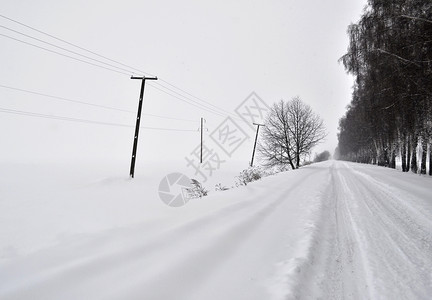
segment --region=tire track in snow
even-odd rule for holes
[[[268,248],[276,248],[281,246],[281,235],[275,235],[275,239],[270,239],[271,244],[263,245],[259,244],[262,240],[262,233],[269,234],[275,219],[279,232],[284,231],[281,215],[283,215],[286,207],[306,189],[308,180],[321,176],[315,172],[309,171],[284,188],[280,186],[281,182],[275,182],[271,190],[277,190],[276,195],[268,196],[268,187],[263,194],[255,194],[253,205],[260,204],[255,208],[251,209],[251,202],[243,203],[241,215],[238,211],[219,211],[214,214],[214,222],[206,217],[183,228],[179,228],[183,233],[187,231],[191,238],[190,243],[197,243],[205,244],[205,247],[200,247],[192,250],[179,259],[178,257],[161,270],[159,274],[144,283],[141,281],[137,281],[134,288],[129,289],[128,293],[120,293],[130,299],[188,299],[240,299],[264,299],[268,297],[265,290],[256,289],[256,285],[252,285],[253,292],[237,290],[234,285],[236,275],[243,276],[243,272],[232,272],[232,263],[238,264],[242,270],[252,269],[248,276],[253,276],[254,266],[243,264],[252,262],[244,259],[245,251],[250,251],[252,247],[263,248],[265,253]],[[203,231],[207,239],[202,239],[194,233],[195,229],[205,226]],[[228,226],[220,229],[221,218]],[[166,282],[175,283],[169,285],[169,289],[166,289]],[[218,283],[223,276],[222,285]],[[258,266],[260,262],[252,261]],[[227,268],[232,274],[226,273]],[[231,286],[226,286],[228,281]],[[314,188],[308,190],[313,192]],[[271,199],[270,203],[265,201]],[[266,257],[261,257],[264,261]]]
[[[429,299],[432,294],[431,276],[432,254],[432,216],[425,218],[425,212],[417,210],[411,203],[418,201],[415,196],[400,190],[397,186],[390,186],[378,181],[367,175],[354,169],[347,164],[346,174],[356,191],[359,208],[353,212],[361,229],[365,247],[368,253],[368,260],[374,280],[373,288],[379,298]]]
[[[368,277],[365,265],[365,255],[362,251],[357,230],[353,222],[347,203],[353,196],[350,192],[346,182],[343,177],[339,176],[337,162],[333,162],[330,167],[329,182],[327,189],[322,195],[321,217],[317,221],[317,225],[313,241],[311,241],[309,261],[305,262],[306,268],[302,281],[291,298],[300,299],[370,299],[371,297],[368,293]]]
[[[49,255],[57,253],[59,249],[51,249],[39,252],[25,259],[20,265],[30,266],[30,270],[40,269],[36,272],[31,272],[23,287],[19,278],[17,284],[7,291],[3,291],[2,299],[42,298],[47,299],[77,299],[84,296],[95,299],[123,298],[132,299],[190,299],[194,290],[199,288],[202,282],[209,278],[245,241],[289,199],[290,195],[296,195],[297,190],[308,188],[307,179],[317,174],[310,170],[306,175],[300,177],[285,188],[280,189],[280,181],[274,184],[277,193],[276,197],[272,196],[270,202],[266,202],[268,188],[253,195],[253,201],[246,201],[231,205],[214,213],[166,231],[148,239],[135,232],[138,242],[120,251],[106,252],[91,241],[93,253],[75,255],[71,252],[65,257],[60,256],[52,260],[46,260]],[[115,286],[106,286],[104,282],[120,282]],[[9,274],[14,267],[12,263],[5,272]],[[132,277],[128,274],[142,273],[140,277]],[[73,245],[78,251],[83,245]],[[25,270],[20,270],[19,274],[26,274]],[[226,226],[220,227],[222,219]],[[120,237],[118,243],[123,242]],[[90,248],[84,245],[85,250]],[[256,188],[252,185],[249,189]]]
[[[109,232],[38,252],[1,265],[0,274],[0,298],[5,299],[189,299],[285,299],[373,299],[428,298],[432,293],[432,250],[431,239],[432,217],[430,211],[420,209],[426,200],[411,190],[403,191],[394,183],[398,180],[387,181],[376,172],[372,178],[367,168],[340,162],[330,162],[290,172],[279,178],[291,178],[290,183],[278,179],[250,185],[237,195],[248,199],[226,206],[211,213],[195,217],[192,221],[175,223],[174,227],[148,231],[141,228],[126,228],[127,237]],[[117,246],[106,248],[111,243]]]
[[[427,217],[428,211],[419,211],[415,204],[424,200],[404,191],[393,185],[389,185],[357,170],[355,164],[335,162],[332,171],[333,188],[327,193],[326,206],[321,230],[315,251],[318,256],[309,272],[309,281],[299,298],[348,299],[429,299],[432,294],[431,272],[432,258],[432,216]]]

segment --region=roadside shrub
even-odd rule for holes
[[[229,188],[225,186],[221,186],[223,185],[220,183],[219,183],[215,185],[215,191],[224,191],[229,190]]]
[[[250,167],[242,171],[241,171],[239,176],[237,176],[237,180],[236,185],[239,186],[246,186],[248,183],[259,180],[266,175],[265,174],[265,173],[261,167],[257,166],[258,167]]]
[[[200,198],[204,196],[207,196],[209,191],[197,180],[195,179],[191,179],[191,183],[192,187],[188,189],[187,190],[188,194],[190,198]]]

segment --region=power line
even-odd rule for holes
[[[211,103],[188,92],[172,84],[165,80],[159,79],[163,82],[189,96],[189,97],[185,96],[176,91],[173,90],[166,86],[159,84],[158,85],[188,100],[197,104],[196,106],[172,94],[160,89],[159,90],[175,98],[192,105],[200,109],[220,115],[227,114],[240,121],[245,121],[238,118],[232,113]],[[0,14],[1,17],[49,37],[61,42],[92,54],[104,59],[144,74],[151,74],[138,69],[102,55],[83,47],[77,45],[55,36],[13,19]],[[60,55],[94,66],[125,75],[131,75],[126,73],[86,61],[60,53],[56,51],[32,44],[0,33],[3,36],[25,44],[29,45]],[[67,49],[22,33],[4,26],[0,26],[12,31],[47,44],[82,57],[125,71],[132,73],[134,72],[90,57]],[[199,103],[190,98],[190,97],[194,98],[206,104]],[[209,105],[214,108],[210,108],[206,105]],[[224,113],[220,113],[221,110]]]
[[[187,132],[197,132],[197,130],[191,129],[180,129],[170,128],[166,128],[152,127],[140,126],[141,129],[157,130],[166,131],[170,131]]]
[[[156,89],[172,97],[177,99],[190,105],[211,113],[216,115],[220,117],[226,117],[227,115],[228,114],[221,113],[213,109],[209,108],[206,107],[201,104],[200,104],[195,101],[194,102],[198,104],[191,103],[190,101],[194,101],[189,98],[185,98],[189,100],[187,100],[183,99],[178,96],[172,94],[158,87],[153,84],[149,84],[151,87]],[[231,118],[241,122],[243,122],[247,123],[247,122],[239,118],[235,115],[231,113]],[[172,90],[167,88],[167,87],[160,85],[159,86],[169,90],[172,91]],[[179,94],[178,94],[179,96],[185,97]]]
[[[102,125],[114,126],[119,127],[126,127],[130,128],[135,126],[124,124],[114,123],[108,122],[104,122],[86,119],[76,118],[61,116],[44,114],[26,111],[12,109],[4,108],[0,107],[0,112],[5,113],[19,115],[34,117],[47,119],[51,119],[65,121],[84,123]],[[165,128],[164,128],[142,126],[139,128],[151,130],[171,131],[192,132],[196,132],[196,130],[190,129]]]
[[[172,97],[177,99],[190,105],[206,111],[212,113],[221,117],[224,117],[224,115],[213,110],[208,109],[194,104],[187,100],[183,99],[178,96],[172,94],[154,85],[150,84],[149,84],[151,87],[156,89]]]
[[[149,75],[153,75],[152,74],[144,72],[133,67],[127,65],[120,62],[94,52],[83,47],[77,45],[55,36],[47,33],[41,30],[35,28],[13,19],[0,14],[0,18],[1,17],[15,23],[35,31],[42,34],[59,41],[74,47],[92,54],[107,60],[123,66],[137,71],[143,73],[145,73]]]
[[[56,48],[85,58],[108,66],[114,68],[131,73],[136,73],[132,71],[131,70],[122,68],[91,57],[79,53],[54,44],[40,39],[23,33],[13,29],[7,27],[2,25],[0,25],[0,27],[26,37],[51,46]]]
[[[160,79],[160,80],[173,87],[189,95],[194,98],[199,100],[202,102],[206,103],[211,106],[214,107],[220,111],[216,111],[216,110],[212,108],[208,108],[209,109],[213,111],[218,113],[218,115],[226,117],[227,115],[236,120],[242,122],[249,123],[244,120],[239,118],[238,117],[238,116],[224,109],[214,105],[207,101],[195,96],[180,88],[162,79]],[[167,89],[176,93],[177,94],[182,96],[191,101],[207,108],[207,107],[188,97],[186,97],[175,91],[157,83],[159,85]]]
[[[2,85],[0,83],[0,87],[16,91],[32,94],[45,97],[59,100],[73,103],[91,106],[101,108],[118,111],[122,112],[133,113],[135,113],[134,112],[130,110],[126,110],[108,106],[95,104],[87,102],[76,100],[71,99],[52,95],[50,95],[34,91],[18,88]]]
[[[185,119],[173,117],[162,116],[153,114],[146,113],[142,113],[142,115],[155,117],[160,118],[166,119],[179,121],[190,122],[196,123],[197,121],[198,120]]]
[[[194,103],[200,107],[207,109],[207,110],[215,112],[219,114],[225,114],[220,112],[210,107],[204,105],[192,99],[185,96],[170,88],[160,84],[156,82],[151,84],[152,86],[157,85],[181,97],[182,97],[187,100]]]
[[[51,115],[18,110],[3,108],[0,107],[0,112],[13,114],[20,115],[35,117],[48,119],[52,119],[66,121],[85,123],[88,123],[102,125],[107,125],[121,127],[131,127],[133,126],[122,124],[106,122],[103,122],[91,120],[86,119],[74,118],[62,116]]]
[[[172,84],[165,80],[161,79],[159,79],[163,82],[164,82],[172,87],[177,89],[190,96],[205,103],[206,103],[211,106],[215,108],[224,112],[225,113],[233,115],[232,114],[232,113],[209,102],[201,98],[197,97],[190,93]]]
[[[93,63],[74,57],[65,54],[40,46],[21,40],[7,35],[3,34],[0,33],[0,36],[2,36],[16,41],[25,44],[56,54],[62,56],[72,59],[91,65],[108,70],[110,71],[129,76],[131,74],[120,71],[119,71],[106,67]]]
[[[34,91],[8,86],[0,84],[0,87],[12,90],[36,95],[45,97],[59,100],[73,103],[78,104],[96,107],[106,109],[123,112],[130,113],[135,113],[134,111],[117,108],[108,106],[95,104],[83,101],[51,95],[46,94]],[[192,122],[198,122],[195,120],[185,119],[165,116],[153,114],[143,113],[143,115],[160,118],[165,119],[181,121]]]
[[[115,70],[98,65],[89,62],[52,50],[24,41],[2,34],[0,35],[14,40],[35,47],[60,55],[86,63],[106,69],[112,71],[128,75],[126,73],[120,72]],[[105,64],[112,67],[117,68],[116,66],[106,63],[78,53],[55,45],[36,38],[35,38],[0,25],[2,27],[25,36],[47,44],[68,52],[93,60],[100,63]],[[182,97],[200,106],[193,105],[201,109],[203,109],[209,112],[216,112],[220,115],[221,113],[217,112],[217,111],[202,104],[181,94],[174,90],[168,87],[155,83],[158,85],[176,94],[181,97]],[[180,99],[178,97],[164,91],[162,91],[169,95],[178,99],[186,102],[190,104],[188,101]],[[120,68],[118,69],[128,71],[128,70]],[[221,111],[223,109],[217,108]],[[169,84],[172,86],[174,85]]]
[[[130,74],[126,73],[109,68],[96,64],[77,58],[43,47],[6,35],[0,33],[0,36],[2,36],[22,43],[53,53],[91,65],[121,74],[128,75]],[[214,114],[216,114],[220,116],[225,116],[213,109],[205,107],[204,105],[196,102],[197,101],[192,100],[165,86],[161,85],[158,85],[175,93],[176,93],[182,97],[183,97],[189,100],[185,100],[166,91],[156,87],[157,86],[151,85],[155,88],[175,98],[194,106],[198,108]],[[198,104],[198,105],[196,105],[190,102],[191,101]]]

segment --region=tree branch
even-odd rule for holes
[[[429,23],[431,23],[432,25],[432,20],[430,20],[423,18],[411,16],[405,15],[401,15],[400,17],[406,18],[414,20],[423,21]]]

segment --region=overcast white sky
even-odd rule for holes
[[[0,14],[159,77],[158,83],[170,88],[168,82],[231,113],[251,92],[255,92],[270,105],[276,101],[298,96],[324,119],[329,135],[325,143],[316,148],[314,152],[326,150],[333,151],[337,144],[337,130],[338,122],[351,98],[352,79],[338,62],[348,46],[346,31],[348,24],[358,21],[366,0],[256,1],[113,1],[3,0]],[[85,64],[0,36],[1,62],[0,85],[12,87],[136,112],[141,82],[129,79],[130,71],[120,74]],[[62,121],[0,112],[0,161],[69,161],[94,159],[123,161],[128,166],[132,148],[133,128]],[[135,114],[72,103],[0,87],[0,108],[135,126]],[[197,130],[200,117],[204,117],[209,131],[203,135],[209,146],[216,149],[215,145],[210,143],[208,135],[222,122],[224,118],[199,109],[147,85],[145,93],[143,113],[190,120],[194,122],[165,119],[143,115],[142,126]],[[184,132],[141,129],[137,161],[183,160],[199,144],[199,131]],[[66,53],[11,31],[6,27],[87,55],[91,55],[0,17],[0,34]],[[254,134],[253,130],[243,127],[251,137],[230,159],[250,161]]]

